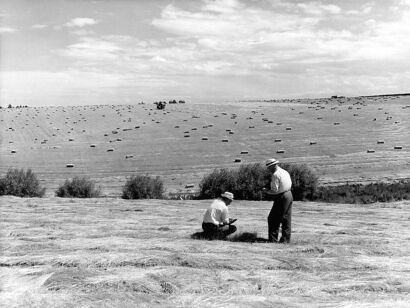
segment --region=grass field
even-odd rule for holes
[[[165,110],[156,110],[153,104],[29,108],[25,109],[4,109],[0,111],[1,123],[0,173],[4,174],[11,167],[32,168],[47,189],[47,196],[53,196],[56,187],[69,177],[85,175],[97,181],[105,196],[119,196],[127,177],[134,173],[158,175],[163,178],[168,192],[183,192],[197,189],[203,175],[218,167],[235,167],[242,163],[259,162],[274,156],[285,162],[306,163],[317,170],[322,184],[343,183],[347,181],[389,181],[401,178],[410,178],[410,119],[408,115],[409,97],[385,97],[381,98],[349,98],[283,101],[275,102],[242,102],[219,104],[185,104],[167,105]],[[186,189],[186,184],[194,184],[193,189]],[[67,168],[67,164],[72,164],[73,168]],[[398,145],[402,149],[394,149]],[[238,158],[241,162],[235,163]]]
[[[0,307],[270,307],[407,307],[410,300],[410,257],[409,202],[365,205],[343,205],[294,202],[292,243],[288,245],[278,244],[196,240],[189,237],[199,230],[203,212],[211,201],[178,201],[156,200],[129,201],[113,198],[90,199],[32,198],[0,197],[1,237],[0,278],[1,284]],[[271,207],[270,202],[235,201],[231,206],[231,217],[237,217],[238,232],[257,232],[260,237],[267,237],[266,217]]]

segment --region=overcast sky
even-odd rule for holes
[[[54,105],[102,104],[136,103],[142,101],[151,102],[162,99],[184,99],[188,101],[210,101],[304,97],[320,97],[334,95],[362,95],[388,93],[410,92],[410,0],[345,0],[341,1],[239,0],[204,1],[184,0],[133,1],[129,0],[0,0],[0,94],[1,104]]]

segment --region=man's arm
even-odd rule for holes
[[[223,210],[222,213],[221,220],[222,218],[222,223],[219,224],[222,225],[222,226],[228,224],[229,224],[229,213],[227,208]]]
[[[278,193],[280,186],[280,180],[278,176],[274,174],[272,177],[271,184],[271,186],[269,190],[264,190],[265,193],[269,195],[276,195]]]

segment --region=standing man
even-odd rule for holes
[[[293,197],[291,191],[292,181],[288,172],[278,166],[279,161],[273,158],[266,161],[266,166],[272,174],[270,190],[264,190],[266,194],[272,197],[273,201],[273,205],[268,217],[268,231],[269,241],[273,242],[288,243],[290,242],[291,234],[291,216]],[[280,239],[278,239],[280,224],[282,224],[282,235]]]
[[[215,199],[206,211],[204,215],[202,226],[206,237],[210,239],[222,239],[233,233],[237,230],[236,226],[231,224],[236,220],[232,220],[229,218],[228,207],[230,205],[234,198],[233,194],[230,192],[224,192],[219,198]]]

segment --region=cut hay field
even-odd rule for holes
[[[193,190],[197,190],[201,177],[216,167],[235,167],[242,163],[259,162],[274,156],[285,162],[306,163],[317,169],[321,183],[342,183],[350,181],[394,180],[400,178],[410,178],[410,102],[408,97],[384,97],[380,98],[349,98],[281,101],[271,102],[243,102],[219,104],[185,104],[167,105],[165,110],[156,110],[153,104],[50,107],[19,109],[4,109],[0,111],[1,122],[0,173],[4,174],[11,167],[32,168],[48,191],[47,195],[52,197],[58,185],[68,178],[77,175],[84,175],[96,180],[102,187],[102,194],[108,196],[119,196],[127,176],[136,173],[158,175],[163,178],[168,192],[186,192],[186,184],[194,184]]]
[[[151,200],[129,201],[113,198],[90,199],[82,200],[55,198],[19,198],[0,197],[1,240],[0,271],[0,307],[326,307],[407,307],[410,300],[410,256],[409,201],[364,206],[294,202],[293,241],[290,245],[277,244],[195,240],[189,237],[199,230],[203,212],[211,201],[183,201]],[[235,201],[231,207],[231,215],[240,219],[236,223],[239,232],[255,232],[266,238],[267,229],[266,220],[271,204],[267,202]]]

